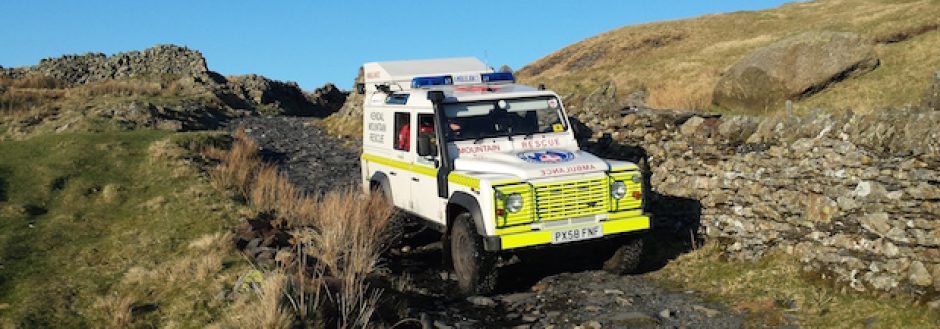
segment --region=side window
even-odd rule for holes
[[[408,102],[409,94],[394,94],[388,96],[385,101],[385,104],[390,105],[404,105]]]
[[[410,113],[396,112],[394,116],[394,129],[395,135],[393,148],[397,150],[410,151]]]
[[[434,132],[434,119],[433,114],[418,114],[417,118],[418,124],[418,129],[417,134],[419,142],[423,137],[429,138],[431,145],[432,150],[436,150],[437,145],[436,136]]]

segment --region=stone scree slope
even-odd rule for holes
[[[865,115],[817,115],[783,118],[758,118],[742,116],[710,117],[671,112],[641,110],[617,118],[582,115],[581,119],[596,132],[611,132],[615,145],[632,145],[644,147],[652,170],[651,183],[658,194],[700,201],[700,233],[723,241],[727,254],[734,258],[751,259],[777,248],[796,256],[810,269],[825,273],[857,290],[870,290],[932,298],[940,291],[940,130],[940,112],[887,112]],[[598,152],[614,159],[619,155],[613,146]]]

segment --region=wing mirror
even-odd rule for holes
[[[363,83],[357,83],[356,85],[356,89],[357,93],[361,95],[365,94],[365,84]]]

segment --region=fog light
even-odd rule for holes
[[[627,189],[625,183],[621,181],[615,181],[611,186],[611,195],[613,198],[618,200],[623,198],[626,194],[627,193]]]
[[[524,201],[521,195],[517,193],[513,193],[506,200],[506,208],[509,212],[514,213],[518,212],[522,209],[524,205]]]

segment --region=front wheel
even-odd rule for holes
[[[463,295],[482,295],[489,294],[494,290],[497,278],[497,272],[495,264],[495,255],[484,251],[482,237],[475,231],[470,214],[464,212],[455,218],[449,241],[450,245],[451,259],[460,290]]]
[[[625,274],[634,273],[638,268],[641,261],[643,250],[643,241],[641,237],[632,237],[616,249],[613,254],[604,264],[603,268],[607,271],[616,274]]]

